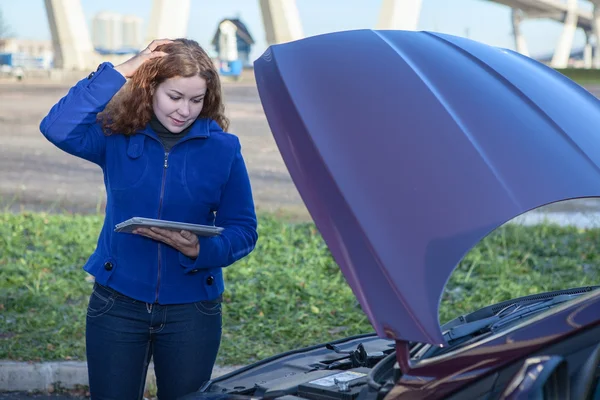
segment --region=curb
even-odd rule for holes
[[[60,388],[69,389],[76,389],[83,386],[88,386],[87,363],[83,362],[68,361],[64,362],[50,362],[38,363],[7,361],[0,361],[0,392],[44,391],[53,390],[58,384]],[[241,367],[238,366],[227,366],[223,367],[215,366],[213,370],[212,379],[231,372]],[[156,387],[156,383],[153,363],[150,363],[146,383],[146,387]]]

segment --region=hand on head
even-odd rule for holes
[[[158,40],[153,40],[146,48],[136,55],[125,62],[115,67],[115,69],[119,72],[126,78],[130,78],[135,72],[145,61],[158,57],[162,57],[168,54],[160,51],[156,51],[156,48],[160,46],[166,44],[174,42],[168,39],[160,39]]]

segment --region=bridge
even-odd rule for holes
[[[512,19],[516,50],[525,55],[529,55],[525,39],[519,26],[525,19],[550,19],[563,23],[563,30],[550,65],[559,68],[566,67],[571,52],[576,29],[581,28],[586,36],[586,44],[584,52],[584,60],[587,67],[600,68],[600,53],[591,47],[592,38],[598,38],[598,28],[600,24],[600,10],[598,6],[599,0],[591,0],[592,11],[581,9],[577,0],[560,1],[556,0],[493,0],[493,2],[505,5],[512,8]]]
[[[587,68],[600,68],[599,34],[600,30],[600,0],[586,0],[593,7],[591,12],[580,7],[578,0],[480,0],[502,4],[512,9],[512,21],[516,51],[529,56],[526,40],[520,29],[522,22],[528,19],[551,19],[563,24],[563,29],[550,64],[557,69],[567,67],[572,48],[575,33],[578,28],[584,30],[586,37],[586,44],[584,52],[584,61]],[[55,64],[57,68],[76,70],[86,70],[97,65],[97,55],[93,48],[80,0],[44,0],[50,27],[55,55]],[[301,22],[295,0],[259,0],[263,23],[268,44],[282,43],[304,37]],[[191,0],[153,0],[151,14],[146,37],[147,43],[156,38],[186,36],[188,19]],[[391,29],[416,30],[423,0],[381,0],[379,16],[375,29]]]

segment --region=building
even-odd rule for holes
[[[21,39],[15,38],[0,39],[0,64],[15,67],[20,67],[28,69],[49,69],[52,67],[54,56],[53,46],[51,41]]]
[[[143,35],[142,30],[143,19],[139,17],[131,15],[123,15],[111,12],[100,12],[93,17],[92,22],[92,42],[95,49],[102,54],[121,53],[134,53],[140,51],[143,45],[142,40]]]
[[[120,14],[108,12],[100,12],[93,17],[92,22],[92,41],[94,48],[106,51],[111,51],[120,49],[122,46],[123,29],[122,31],[122,17]]]
[[[128,49],[133,49],[137,51],[141,50],[144,45],[143,40],[143,34],[142,29],[143,19],[139,17],[131,15],[125,15],[122,20],[122,47]]]
[[[245,24],[237,19],[223,19],[220,23],[211,43],[214,47],[220,60],[225,61],[241,61],[244,66],[249,66],[252,64],[250,58],[251,47],[255,42]]]

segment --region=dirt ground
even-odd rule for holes
[[[55,212],[93,213],[103,210],[105,199],[101,170],[93,164],[62,152],[47,141],[39,131],[39,123],[49,110],[68,90],[74,82],[60,83],[40,80],[20,83],[0,79],[0,208],[14,211],[27,210],[40,210]],[[230,130],[240,137],[252,184],[258,210],[278,211],[294,219],[309,219],[307,211],[286,169],[272,136],[262,109],[255,84],[247,75],[242,82],[224,82],[224,93],[227,112],[232,122]],[[600,85],[586,87],[596,96],[600,95]]]
[[[42,210],[52,212],[69,211],[79,213],[91,213],[103,210],[105,199],[102,172],[96,165],[63,152],[47,141],[39,132],[39,123],[53,105],[65,94],[74,82],[61,83],[40,81],[20,83],[0,80],[0,208],[14,210]],[[231,120],[231,132],[239,136],[252,183],[257,209],[271,211],[279,211],[295,218],[309,218],[306,209],[287,171],[271,134],[259,100],[254,81],[246,79],[238,83],[224,81],[224,93],[227,114]]]

